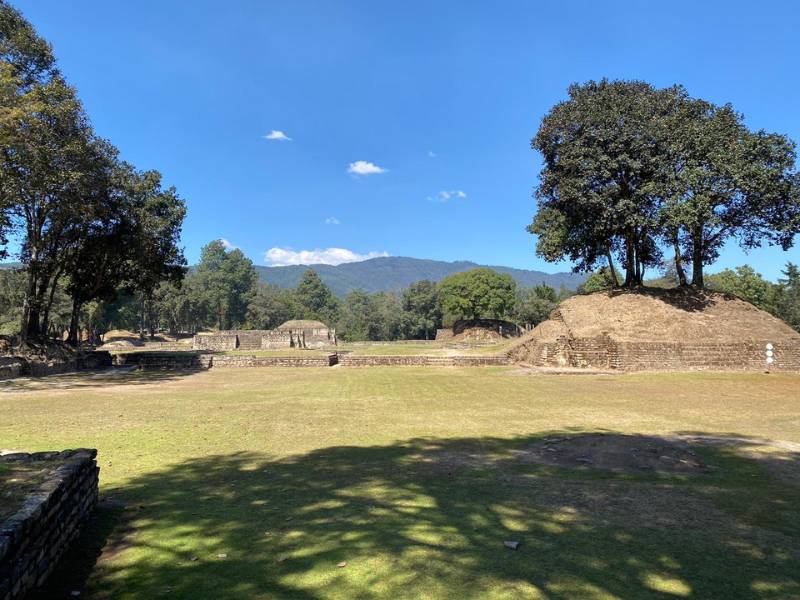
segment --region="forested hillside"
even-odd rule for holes
[[[454,273],[471,270],[482,265],[466,261],[449,262],[403,257],[380,257],[364,261],[337,265],[312,265],[314,270],[328,287],[338,296],[343,296],[356,288],[368,292],[391,291],[399,291],[420,280],[440,281],[445,277]],[[536,271],[497,266],[491,266],[490,268],[500,273],[511,275],[520,287],[531,287],[544,283],[556,289],[563,286],[573,291],[586,279],[586,275],[563,272],[554,274]],[[297,286],[308,266],[296,266],[272,267],[256,266],[261,281],[285,288],[292,288]]]

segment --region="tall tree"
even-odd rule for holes
[[[302,318],[321,320],[328,323],[335,321],[337,309],[337,302],[332,292],[313,269],[308,269],[304,273],[296,289],[296,297],[301,313]]]
[[[667,112],[677,96],[683,93],[680,88],[657,90],[643,81],[603,81],[569,86],[569,99],[557,105],[545,116],[531,146],[542,153],[544,160],[536,193],[540,210],[527,230],[539,237],[536,253],[551,261],[568,259],[576,262],[576,271],[591,271],[599,262],[606,262],[611,274],[615,273],[613,259],[616,254],[625,270],[625,286],[641,285],[645,268],[657,264],[661,253],[657,243],[655,226],[658,205],[652,194],[652,186],[659,167],[659,139],[653,125]]]
[[[776,301],[777,315],[797,331],[800,331],[800,268],[795,264],[788,262],[783,273],[784,277],[778,280],[778,290],[776,296]]]
[[[184,279],[186,261],[179,243],[182,226],[186,213],[185,203],[178,195],[174,187],[162,188],[161,173],[153,170],[141,172],[126,164],[122,164],[118,173],[120,185],[129,199],[131,218],[134,224],[135,234],[129,249],[131,255],[127,258],[128,278],[125,289],[134,292],[139,298],[143,324],[147,320],[151,337],[153,333],[152,315],[156,313],[154,305],[154,293],[161,284],[178,284]],[[237,306],[237,315],[241,318],[244,308]]]
[[[508,316],[513,308],[515,299],[516,283],[510,275],[502,274],[487,268],[479,268],[453,274],[443,279],[439,284],[439,293],[442,307],[446,313],[457,318],[475,319],[480,318],[502,318]]]
[[[575,270],[588,271],[604,261],[613,280],[615,256],[625,270],[625,286],[642,285],[645,267],[657,266],[666,247],[674,256],[675,273],[681,286],[687,284],[685,262],[692,262],[692,284],[703,287],[703,267],[714,261],[725,242],[733,237],[746,249],[769,243],[789,249],[800,230],[800,176],[794,170],[794,144],[783,135],[748,131],[741,116],[728,105],[721,107],[689,97],[681,86],[657,90],[644,82],[604,81],[570,86],[569,99],[555,106],[545,117],[531,145],[545,156],[537,191],[538,211],[528,230],[538,236],[537,253],[549,261],[568,259],[576,263]]]
[[[682,284],[686,279],[682,264],[684,259],[690,259],[692,267],[692,284],[701,288],[704,284],[704,266],[714,261],[725,242],[734,237],[747,250],[765,242],[789,248],[800,229],[800,188],[794,171],[795,159],[794,143],[783,135],[749,131],[741,115],[729,105],[722,106],[682,96],[663,123],[664,154],[656,191],[664,200],[661,216],[666,243],[674,249],[676,270]]]
[[[214,240],[201,250],[201,259],[196,272],[197,282],[214,314],[219,329],[229,329],[243,325],[247,317],[247,307],[256,290],[258,275],[251,261],[238,249],[227,251],[221,240]]]
[[[443,315],[436,284],[428,280],[422,280],[412,284],[404,290],[402,296],[403,326],[406,336],[413,339],[418,338],[431,339],[437,329],[441,327]]]
[[[550,286],[543,283],[537,286],[520,289],[517,294],[514,310],[514,314],[515,320],[519,323],[535,326],[548,318],[550,314],[556,307],[561,299],[558,292]]]
[[[249,304],[247,310],[247,327],[255,329],[273,329],[285,322],[296,317],[299,312],[295,295],[292,290],[283,289],[273,285],[261,284]]]

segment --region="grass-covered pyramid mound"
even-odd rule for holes
[[[773,362],[768,366],[774,370],[800,371],[800,335],[782,321],[749,303],[729,295],[691,289],[642,289],[635,291],[613,291],[574,296],[566,300],[541,324],[515,344],[509,353],[518,361],[539,366],[595,367],[629,370],[684,370],[688,369],[727,370],[763,370],[767,368],[766,344],[772,344]]]

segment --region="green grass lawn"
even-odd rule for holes
[[[533,376],[511,368],[427,368],[309,369],[221,369],[191,374],[169,372],[63,376],[0,383],[0,448],[35,450],[97,447],[103,504],[57,582],[62,596],[78,588],[82,598],[264,599],[269,598],[800,598],[800,375],[700,374]],[[527,450],[544,438],[593,431],[628,434],[713,436],[695,449],[711,469],[699,474],[625,473],[548,466],[525,459]],[[507,539],[522,543],[516,552],[502,546]]]

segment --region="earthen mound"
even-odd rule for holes
[[[688,289],[647,289],[634,291],[615,291],[573,296],[561,303],[548,319],[526,335],[509,350],[509,355],[519,361],[538,366],[558,366],[612,368],[631,370],[763,370],[767,368],[792,371],[800,370],[800,335],[781,320],[743,300],[726,294]],[[768,344],[772,346],[772,363],[766,363]]]
[[[453,326],[453,335],[451,340],[457,342],[471,343],[492,342],[499,342],[509,338],[518,337],[520,332],[519,327],[515,324],[508,321],[496,319],[475,319],[471,320],[458,320]]]

